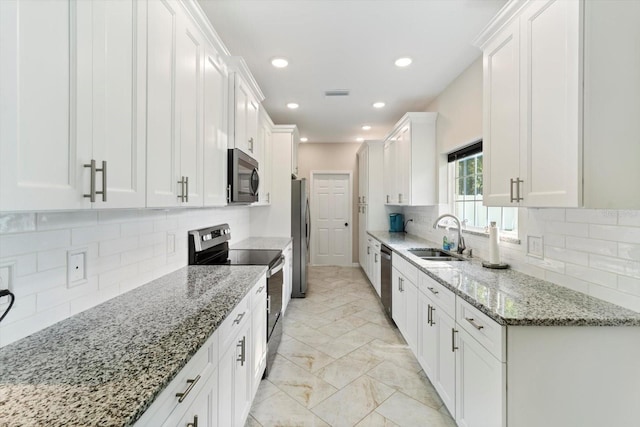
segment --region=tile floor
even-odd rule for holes
[[[268,379],[262,381],[245,427],[252,426],[399,426],[452,427],[456,426],[433,387],[395,326],[388,321],[377,296],[361,269],[340,267],[311,267],[309,273],[309,290],[305,299],[292,299],[284,319],[284,335]]]

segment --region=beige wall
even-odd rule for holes
[[[300,143],[298,150],[298,156],[299,178],[305,178],[310,182],[311,171],[319,170],[326,171],[352,171],[353,180],[352,185],[352,258],[353,262],[358,262],[358,217],[357,212],[358,208],[357,203],[358,181],[357,158],[356,154],[360,146],[360,143]]]

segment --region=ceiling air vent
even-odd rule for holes
[[[338,89],[336,90],[328,90],[324,92],[325,96],[328,97],[342,97],[349,96],[349,90],[346,90]]]

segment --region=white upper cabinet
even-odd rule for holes
[[[148,163],[147,188],[147,207],[203,206],[203,134],[201,126],[203,105],[202,84],[204,49],[202,37],[195,26],[187,18],[186,14],[177,2],[163,1],[149,2],[148,55],[148,109],[147,120],[148,136],[147,159]]]
[[[61,1],[3,1],[0,5],[0,90],[2,94],[0,121],[0,157],[2,161],[0,180],[0,210],[39,210],[123,207],[143,207],[145,187],[145,95],[146,3],[128,0],[119,2],[87,1],[83,2]]]
[[[540,0],[536,1],[510,1],[475,42],[484,51],[484,203],[489,206],[578,207],[640,209],[640,192],[635,184],[640,181],[640,170],[636,164],[640,154],[640,145],[635,142],[640,131],[640,97],[631,95],[640,93],[640,64],[630,52],[636,51],[639,37],[640,3],[627,1]]]
[[[259,188],[259,201],[255,204],[262,205],[269,205],[271,202],[272,164],[272,133],[273,123],[265,111],[262,108],[259,112],[259,126],[257,143],[255,147],[255,157],[259,164],[260,183]]]
[[[386,204],[417,206],[433,205],[437,203],[436,181],[437,175],[436,140],[435,130],[437,113],[407,113],[396,125],[385,141],[383,166],[384,172],[384,200]]]
[[[231,57],[230,61],[233,72],[231,74],[229,82],[230,97],[229,104],[230,115],[229,116],[229,128],[232,133],[230,136],[229,148],[237,148],[255,158],[257,150],[258,138],[260,104],[264,97],[243,59],[238,57]]]
[[[203,185],[204,191],[204,206],[223,206],[227,204],[226,194],[227,180],[227,141],[228,137],[227,130],[228,122],[227,113],[228,91],[228,74],[226,66],[217,51],[210,44],[206,44],[205,49],[203,86],[203,121],[204,165],[203,169],[204,181]]]

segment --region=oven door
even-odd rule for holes
[[[245,153],[238,149],[229,149],[228,154],[228,177],[229,193],[228,195],[229,203],[252,203],[258,201],[259,178],[258,165],[257,161]]]
[[[283,274],[283,269],[285,262],[284,256],[281,256],[278,262],[267,274],[268,321],[267,340],[269,341],[272,333],[282,309]]]

